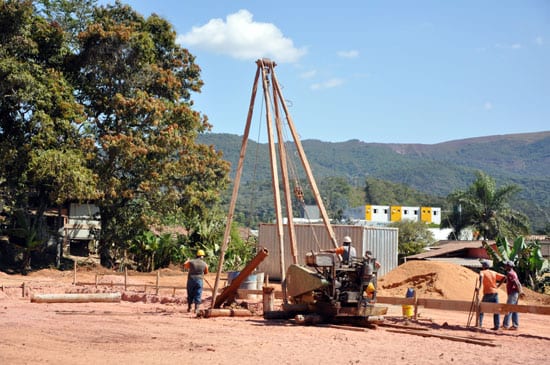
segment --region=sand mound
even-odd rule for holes
[[[414,288],[418,297],[454,300],[464,300],[469,301],[473,300],[474,291],[477,281],[478,273],[462,266],[450,263],[415,260],[402,264],[379,279],[378,284],[378,296],[405,296],[408,288]],[[550,305],[550,295],[539,293],[524,287],[525,296],[521,298],[519,304]],[[499,299],[501,303],[505,302],[507,297],[504,284],[499,291]]]
[[[408,288],[414,288],[418,297],[442,299],[455,300],[472,300],[478,277],[477,273],[469,269],[462,266],[450,263],[414,260],[402,264],[379,279],[378,284],[378,295],[385,296],[405,296]],[[498,296],[504,301],[506,297],[505,291],[501,289]]]

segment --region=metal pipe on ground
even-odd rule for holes
[[[213,308],[215,309],[209,309],[202,311],[201,312],[202,316],[206,318],[213,317],[241,317],[252,316],[253,314],[249,310],[245,309],[219,309]]]
[[[36,303],[76,303],[99,302],[121,302],[121,293],[97,293],[93,294],[89,293],[85,294],[79,293],[71,293],[69,294],[35,294],[31,296],[31,302]]]

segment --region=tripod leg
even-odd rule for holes
[[[477,315],[478,310],[477,309],[478,307],[479,291],[481,284],[481,278],[478,277],[474,291],[472,300],[469,313],[467,324],[468,328],[469,326],[470,328],[474,313]],[[478,325],[478,321],[479,319],[477,317],[476,322],[476,328]]]

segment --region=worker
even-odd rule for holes
[[[374,258],[372,253],[370,250],[366,250],[364,257],[364,264],[362,274],[362,285],[365,286],[366,284],[365,292],[367,297],[372,301],[376,301],[377,283],[377,271],[381,266],[379,262]]]
[[[321,251],[324,252],[330,252],[335,253],[341,256],[342,258],[342,264],[348,265],[350,261],[356,257],[356,252],[355,248],[351,245],[352,241],[350,236],[345,236],[343,239],[343,245],[339,247],[331,249],[326,249]]]
[[[369,250],[368,249],[365,253],[364,257],[367,261],[371,262],[370,261],[374,260],[374,271],[377,272],[377,271],[381,266],[381,265],[373,256],[372,252]]]
[[[377,287],[377,274],[378,270],[381,266],[381,265],[375,257],[374,259],[372,252],[368,249],[365,253],[364,258],[367,263],[367,264],[372,266],[372,281],[375,287],[376,289]]]
[[[517,274],[514,270],[515,264],[509,260],[505,262],[505,269],[507,273],[506,278],[507,304],[517,305],[520,296],[523,296],[522,286],[520,282]],[[517,330],[519,325],[519,316],[517,312],[510,312],[505,314],[503,322],[503,328],[506,329]],[[510,317],[512,320],[512,325],[510,328]]]
[[[196,255],[196,259],[188,260],[184,263],[184,268],[189,270],[187,282],[187,295],[188,307],[187,311],[190,312],[193,303],[195,312],[198,313],[200,305],[202,301],[202,294],[204,275],[209,273],[208,266],[204,259],[205,253],[203,249],[198,249]]]
[[[506,278],[505,276],[489,269],[491,264],[486,260],[481,260],[482,269],[480,273],[483,289],[483,293],[482,302],[498,303],[498,288]],[[494,328],[493,326],[492,330],[499,330],[500,322],[500,315],[498,312],[493,314]],[[479,318],[479,326],[481,329],[483,320],[484,313],[480,313]]]

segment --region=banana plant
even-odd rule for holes
[[[509,260],[514,262],[516,271],[521,281],[528,284],[532,289],[538,289],[539,277],[547,263],[542,255],[540,244],[536,241],[526,241],[523,236],[519,236],[514,241],[512,246],[506,239],[501,237],[497,238],[495,248],[491,247],[486,241],[483,241],[483,245],[490,257],[492,258],[495,269],[499,270],[503,269],[505,262]]]

